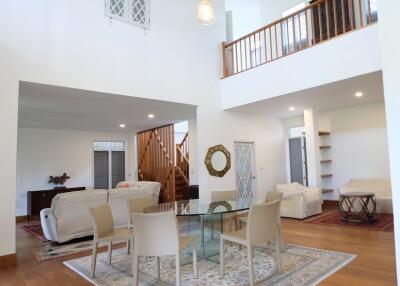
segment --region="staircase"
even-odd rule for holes
[[[186,199],[186,193],[188,190],[189,185],[186,181],[183,175],[179,172],[178,167],[176,167],[175,172],[175,196],[176,200],[182,200]]]
[[[189,149],[188,134],[187,132],[181,143],[176,145],[176,155],[175,178],[175,200],[183,200],[188,198],[187,194],[189,190]]]

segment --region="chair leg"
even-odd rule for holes
[[[90,274],[91,278],[94,278],[95,276],[96,263],[97,255],[97,250],[98,244],[95,240],[93,243],[92,257],[91,266],[91,272]]]
[[[197,259],[197,251],[195,243],[192,247],[193,262],[193,266],[194,278],[197,279],[198,277]]]
[[[106,265],[111,265],[112,259],[112,242],[109,242],[108,245],[108,255],[107,262],[108,264]]]
[[[204,221],[203,216],[200,217],[201,223],[201,240],[202,254],[203,258],[205,255],[205,251],[204,246],[205,248],[204,233]]]
[[[138,269],[139,265],[139,256],[135,254],[133,254],[133,261],[132,265],[133,271],[132,270],[133,276],[133,284],[134,286],[138,286],[139,280],[139,276],[138,278],[139,273]]]
[[[126,249],[128,256],[130,253],[130,242],[132,241],[128,240],[127,243],[126,248],[128,249]]]
[[[253,262],[253,247],[251,245],[247,245],[247,251],[249,272],[249,280],[250,286],[253,286],[255,283],[254,271]]]
[[[224,261],[224,240],[221,236],[220,241],[220,260],[221,274],[223,277],[224,273],[224,266],[225,268]]]
[[[156,258],[157,267],[156,265],[157,269],[156,267],[157,273],[157,278],[159,281],[160,277],[160,258],[158,255]]]
[[[211,240],[215,239],[214,238],[214,223],[215,222],[211,221]]]
[[[279,238],[280,250],[283,251],[284,251],[284,244],[282,230],[281,220],[279,218],[278,223],[278,232]]]
[[[281,246],[280,239],[278,238],[275,240],[276,256],[278,268],[278,272],[279,274],[282,273],[282,269],[281,254]]]
[[[176,264],[175,262],[176,266],[176,286],[180,286],[181,285],[181,281],[180,264],[180,256],[178,253],[176,256]]]

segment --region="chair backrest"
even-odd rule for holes
[[[100,206],[88,209],[90,210],[93,225],[94,233],[95,238],[101,238],[110,233],[113,232],[113,218],[112,213],[110,207],[106,204]]]
[[[213,202],[218,201],[236,201],[236,194],[237,194],[236,190],[232,191],[213,191],[211,194],[211,198]]]
[[[176,217],[174,212],[165,212],[163,213],[151,213],[147,214],[141,213],[133,213],[133,228],[135,232],[135,253],[142,256],[155,256],[174,255],[179,252],[179,237]]]
[[[267,242],[272,240],[276,238],[278,233],[278,228],[277,221],[279,213],[280,204],[280,200],[277,200],[267,203],[253,205],[250,209],[248,217],[247,228],[247,239],[251,245],[259,245]]]
[[[139,198],[133,198],[128,200],[128,208],[129,222],[131,225],[132,221],[132,213],[143,213],[143,210],[148,207],[153,206],[155,203],[155,201],[153,197],[141,197]]]
[[[268,191],[265,197],[264,203],[272,202],[273,201],[278,200],[282,200],[282,193],[281,193],[277,191]]]

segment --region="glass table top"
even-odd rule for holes
[[[177,216],[193,216],[202,215],[221,214],[240,211],[246,210],[250,208],[253,203],[253,199],[240,199],[236,201],[216,201],[212,202],[208,201],[204,201],[197,199],[192,200],[188,200],[178,201],[163,203],[146,208],[143,211],[146,213],[154,213],[161,212],[174,211]]]

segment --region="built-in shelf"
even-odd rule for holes
[[[322,173],[321,178],[326,178],[331,177],[334,175],[330,174],[323,174]]]
[[[318,148],[322,149],[329,149],[332,147],[329,145],[323,145]]]
[[[331,189],[325,188],[327,189],[323,189],[320,191],[324,194],[325,193],[333,192],[334,190],[335,189]]]
[[[329,159],[330,160],[321,160],[320,163],[322,164],[326,163],[330,163],[333,161]]]
[[[330,135],[330,132],[326,131],[319,131],[318,134],[320,136],[325,136]]]

